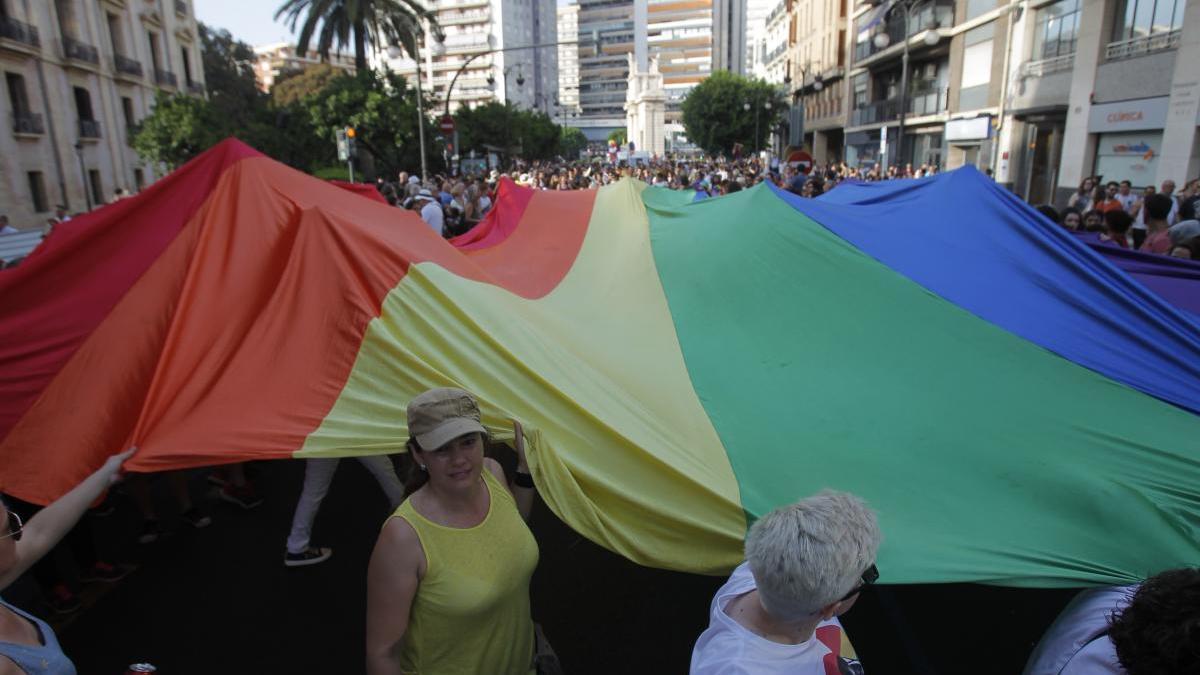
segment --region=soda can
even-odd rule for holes
[[[126,672],[126,675],[137,675],[147,673],[153,673],[157,671],[157,668],[151,664],[147,663],[134,663],[129,666]]]

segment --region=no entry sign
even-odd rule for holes
[[[440,118],[439,127],[443,134],[448,135],[453,134],[455,130],[455,121],[451,115],[445,115]]]
[[[802,150],[797,150],[788,155],[788,164],[794,168],[797,168],[802,174],[808,174],[812,168],[812,158],[810,154]]]

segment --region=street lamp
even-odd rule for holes
[[[424,130],[425,120],[423,111],[422,66],[417,31],[411,30],[415,50],[413,55],[416,73],[419,150],[420,156],[422,184],[427,180],[427,170],[426,147]],[[435,39],[432,49],[433,56],[440,56],[445,53],[444,36],[439,29],[434,35]],[[397,59],[403,54],[403,48],[394,43],[387,47],[387,54],[392,59]],[[415,23],[410,29],[421,29],[421,37],[427,34],[425,27]]]
[[[902,162],[903,142],[905,134],[908,92],[909,50],[910,24],[911,12],[922,0],[894,0],[893,8],[897,6],[902,10],[903,22],[903,39],[901,83],[896,160],[895,165],[899,167]],[[890,44],[890,36],[884,31],[874,35],[873,42],[878,49],[886,49]],[[924,34],[923,41],[926,46],[933,47],[940,41],[940,36],[935,29],[929,29]],[[881,132],[887,134],[886,127]]]

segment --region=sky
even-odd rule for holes
[[[198,20],[212,27],[228,29],[235,38],[254,46],[292,40],[292,33],[281,23],[276,23],[273,18],[276,9],[283,4],[283,0],[194,0],[194,8]]]
[[[227,29],[236,38],[253,46],[294,39],[291,33],[282,23],[276,23],[273,18],[276,9],[283,4],[283,0],[194,0],[195,12],[198,20],[212,27]],[[566,0],[557,0],[560,6],[566,4]]]

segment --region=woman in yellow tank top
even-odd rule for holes
[[[483,454],[486,436],[477,403],[469,393],[456,389],[435,389],[419,395],[408,406],[409,449],[425,480],[401,504],[382,528],[369,566],[367,609],[367,670],[370,675],[455,675],[459,674],[532,675],[534,671],[534,628],[530,613],[529,582],[538,560],[538,546],[525,522],[532,508],[534,491],[525,456],[522,428],[515,422],[518,463],[515,485],[509,486],[498,463]]]

